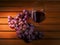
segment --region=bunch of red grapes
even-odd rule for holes
[[[8,16],[8,23],[9,27],[16,30],[16,33],[19,38],[24,40],[26,42],[31,42],[33,40],[41,39],[43,35],[42,34],[42,33],[37,30],[34,30],[34,28],[33,24],[28,23],[27,21],[29,18],[30,16],[31,18],[31,13],[27,10],[23,10],[22,13],[19,14],[15,17],[14,18],[10,16]]]

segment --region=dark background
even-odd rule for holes
[[[0,0],[0,45],[60,45],[60,0]],[[33,41],[30,43],[25,43],[24,41],[17,38],[15,30],[10,28],[8,25],[8,21],[7,16],[9,15],[14,17],[15,16],[21,11],[24,9],[32,10],[33,9],[39,10],[43,8],[45,10],[46,16],[45,14],[46,18],[43,22],[39,23],[35,23],[34,20],[33,22],[31,18],[29,21],[29,22],[34,24],[36,28],[37,29],[38,29],[42,32],[44,33],[44,38],[40,40],[34,41]]]

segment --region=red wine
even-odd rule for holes
[[[45,15],[44,12],[36,11],[34,12],[33,13],[33,19],[34,21],[39,23],[40,22],[44,20],[45,19]]]

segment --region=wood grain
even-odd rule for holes
[[[38,41],[33,41],[30,43],[26,43],[22,40],[0,40],[0,45],[40,45],[38,44],[43,45],[59,45],[60,41],[60,40],[38,40],[40,41],[36,40]],[[3,42],[4,42],[4,43],[3,44]]]
[[[0,25],[0,30],[4,31],[5,30],[10,31],[8,30],[13,30],[15,29],[11,29],[8,25]]]
[[[46,24],[44,25],[49,24],[53,24],[51,25],[56,24],[60,24],[60,18],[50,18],[46,17],[42,22],[38,23],[34,22],[34,20],[30,18],[30,19],[27,21],[36,25],[37,23],[37,25],[42,24],[40,25]],[[1,26],[3,24],[8,24],[8,18],[0,18],[0,22]],[[13,16],[12,15],[12,17],[13,17]]]
[[[33,0],[33,2],[31,1],[31,2],[28,2],[26,3],[26,2],[0,2],[0,45],[60,45],[60,2],[59,1],[55,1],[53,2],[53,1],[49,1],[47,0],[44,2],[44,0],[42,0],[42,2],[41,3],[38,1],[37,2],[34,2],[34,0]],[[12,17],[15,17],[17,14],[20,13],[21,10],[23,10],[23,9],[28,9],[28,10],[31,10],[34,9],[34,8],[38,10],[42,9],[42,8],[45,9],[45,13],[47,14],[45,16],[46,16],[46,19],[43,22],[39,23],[34,22],[32,19],[27,22],[33,23],[34,26],[36,26],[36,28],[35,29],[42,31],[44,35],[44,38],[40,40],[37,40],[37,41],[33,41],[30,43],[29,44],[25,43],[23,40],[18,39],[17,35],[16,35],[16,33],[14,29],[12,29],[8,26],[8,22],[7,21],[8,19],[7,19],[7,16],[12,16]],[[1,0],[4,1],[4,0]],[[5,1],[8,1],[8,0]],[[16,0],[13,1],[16,1]],[[9,0],[10,1],[10,0]],[[12,0],[11,1],[12,1]],[[29,5],[29,6],[28,6]]]
[[[50,17],[54,17],[57,18],[55,17],[60,18],[60,2],[58,1],[59,2],[53,1],[55,2],[51,1],[47,2],[47,0],[44,4],[44,8],[46,12],[46,16]]]
[[[7,17],[9,16],[16,17],[14,16],[18,15],[19,12],[0,12],[0,17]]]
[[[43,38],[51,38],[56,39],[54,38],[60,39],[60,32],[43,32],[44,36]],[[0,32],[0,38],[17,38],[18,40],[17,34],[16,36],[16,32]]]
[[[60,31],[60,25],[35,25],[35,29],[42,31],[55,31],[53,30],[57,31]],[[15,29],[12,29],[7,25],[0,25],[0,30],[4,31],[7,30],[5,31],[9,31],[12,30],[11,31]]]

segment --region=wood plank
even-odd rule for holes
[[[40,4],[38,5],[39,4],[35,1],[21,1],[23,2],[18,1],[12,2],[14,1],[10,2],[5,1],[7,2],[0,2],[0,11],[19,11],[25,9],[31,10],[32,9],[38,9],[39,8],[39,9],[43,7],[43,6],[40,1]],[[37,6],[41,6],[39,7]],[[1,6],[1,4],[2,4],[2,5]],[[28,5],[29,5],[29,6],[28,7]]]
[[[19,15],[17,14],[21,12],[0,12],[0,17],[6,17],[10,16],[15,17],[17,15]]]
[[[60,20],[59,22],[60,18],[49,18],[45,17],[47,18],[40,24],[60,24]]]
[[[46,16],[51,17],[60,17],[60,2],[58,1],[47,1],[45,2],[44,3],[44,7],[46,12]]]
[[[17,38],[16,33],[17,32],[0,32],[0,38]]]
[[[56,1],[60,1],[60,0],[41,0],[44,1],[50,1],[55,2]]]
[[[5,31],[11,31],[15,29],[11,29],[8,25],[0,25],[0,30]]]
[[[60,18],[60,11],[47,11],[46,13],[46,17],[58,18]]]
[[[36,30],[45,31],[60,31],[60,26],[58,25],[39,25],[41,26],[36,26]]]
[[[24,2],[28,1],[28,0],[1,0],[0,1],[5,1],[6,3],[6,1],[10,2],[11,1],[11,2],[20,1],[21,2],[22,1],[26,1]],[[39,0],[29,0],[29,1],[41,1]]]
[[[36,28],[39,30],[46,31],[59,31],[60,29],[60,25],[43,25],[37,26],[36,24]]]
[[[44,36],[44,38],[60,38],[60,32],[43,32]]]
[[[43,32],[44,36],[43,38],[51,38],[56,39],[54,38],[60,39],[60,32]],[[1,39],[6,38],[17,38],[18,39],[16,32],[0,32],[0,38],[3,38]]]
[[[20,13],[19,11],[22,11],[23,9],[17,9],[15,8],[14,11],[11,9],[12,11],[9,12],[6,12],[6,10],[4,12],[0,12],[0,17],[14,16],[13,17]],[[46,11],[46,15],[45,15],[46,17],[57,17],[57,18],[60,17],[60,11]],[[30,10],[32,10],[31,8]],[[16,9],[16,11],[15,10]],[[7,8],[8,9],[8,8]],[[39,9],[39,8],[38,9]],[[41,8],[40,8],[41,9]],[[19,11],[18,10],[19,10]],[[17,11],[18,11],[18,12]]]
[[[30,43],[26,43],[22,40],[0,40],[0,45],[40,45],[38,44],[43,45],[60,45],[60,40],[38,40],[40,41],[36,40],[38,41],[33,41]]]
[[[38,6],[38,5],[35,4],[39,3],[39,6],[42,6],[42,4],[41,4],[42,2],[41,2],[40,1],[38,2],[38,1],[6,1],[4,2],[4,1],[0,1],[0,5],[1,7],[34,7],[34,6]],[[28,6],[28,5],[30,5]],[[40,3],[39,2],[40,2]],[[2,4],[2,5],[1,4]]]
[[[42,21],[44,22],[38,23],[35,22],[31,19],[29,19],[28,22],[30,23],[39,25],[39,24],[43,25],[43,24],[47,25],[45,24],[60,24],[60,18],[56,18],[50,17],[51,18],[47,17],[46,16],[45,20]],[[4,24],[8,24],[8,18],[0,18],[0,25]],[[13,16],[12,15],[12,17],[13,17]]]
[[[22,1],[20,2],[14,1],[16,2],[10,1],[12,2],[7,1],[9,2],[5,1],[7,2],[0,2],[0,6],[3,7],[22,7],[23,6],[24,7],[30,5],[29,7],[32,7],[34,4],[33,0],[32,2],[26,1],[27,2]],[[1,6],[1,4],[2,4],[2,5]]]
[[[57,1],[53,2],[47,2],[43,3],[45,4],[45,10],[48,11],[57,11],[55,12],[60,11],[60,2],[55,2]]]
[[[0,23],[7,23],[8,25],[8,18],[0,18]]]
[[[35,29],[37,29],[41,31],[60,31],[60,25],[34,25],[35,27]],[[0,30],[5,31],[14,31],[14,29],[12,29],[7,25],[0,25]]]
[[[2,10],[2,12],[6,11],[4,12],[12,12],[10,11],[14,12],[16,11],[17,12],[18,12],[24,9],[30,10],[34,9],[39,10],[43,8],[43,6],[37,7],[35,5],[31,7],[25,7],[27,6],[23,7],[0,7],[0,13]]]
[[[18,12],[24,9],[32,10],[31,9],[33,8],[29,7],[31,8],[27,7],[0,7],[0,12],[3,11],[1,12],[7,11],[7,12],[11,11],[9,12],[13,11],[11,12],[16,11]]]
[[[20,13],[21,12],[0,12],[0,17],[6,17],[10,16],[14,17]],[[46,12],[46,13],[45,17],[49,17],[50,19],[50,17],[55,18],[60,18],[60,13],[59,12],[55,12],[51,11],[52,12]]]
[[[4,2],[9,1],[29,1],[27,0],[0,0],[1,1],[6,1]],[[60,1],[60,0],[41,0],[44,1]],[[28,0],[31,1],[42,1],[40,0]]]

